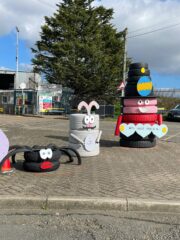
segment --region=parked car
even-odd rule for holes
[[[169,111],[167,117],[169,120],[175,120],[179,119],[180,121],[180,104],[178,105],[174,108]]]

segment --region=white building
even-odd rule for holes
[[[24,72],[22,71],[17,73],[14,71],[4,70],[0,70],[0,112],[12,114],[37,114],[41,112],[47,112],[51,108],[59,106],[61,100],[62,92],[62,86],[60,85],[44,83],[41,78],[41,75],[36,73],[30,72]]]
[[[0,70],[0,90],[11,90],[20,89],[20,84],[25,82],[27,90],[28,89],[32,89],[36,90],[36,89],[41,82],[42,81],[41,78],[40,74],[31,72],[20,71],[16,76],[16,71],[4,70]]]

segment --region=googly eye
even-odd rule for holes
[[[148,106],[150,102],[147,98],[145,101],[146,106],[147,104]]]
[[[47,158],[51,159],[53,155],[53,153],[51,149],[49,148],[46,150]]]
[[[41,159],[45,159],[43,160],[47,159],[47,153],[46,149],[41,149],[39,153],[40,153],[40,154]]]
[[[89,124],[90,120],[90,118],[87,114],[84,119],[85,124]]]
[[[144,102],[140,99],[139,101],[138,99],[138,105],[142,105],[143,103]]]
[[[90,122],[91,124],[94,123],[94,119],[95,120],[93,115],[91,115],[90,118]]]

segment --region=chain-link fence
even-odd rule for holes
[[[155,89],[154,91],[156,96],[163,97],[176,98],[180,98],[180,89],[170,88],[162,88],[160,89]]]
[[[96,114],[99,114],[101,118],[102,117],[114,117],[115,108],[114,105],[100,105],[100,108],[96,110]]]

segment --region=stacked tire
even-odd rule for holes
[[[44,160],[40,157],[39,150],[40,152],[39,146],[37,146],[37,150],[26,152],[24,153],[24,157],[25,161],[23,162],[23,166],[26,171],[35,172],[48,172],[53,171],[59,168],[60,164],[60,162],[59,160],[61,156],[61,151],[57,149],[52,149],[52,158],[48,160]]]
[[[144,76],[150,77],[150,70],[148,68],[148,64],[146,63],[134,63],[130,65],[128,75],[127,83],[125,89],[125,95],[126,97],[130,96],[130,97],[134,96],[138,96],[139,95],[137,89],[137,84],[140,78]],[[153,96],[153,90],[149,95],[149,96]]]
[[[95,114],[92,115],[94,119],[94,127],[92,128],[87,128],[86,129],[84,120],[87,115],[85,114],[71,114],[69,124],[70,122],[69,129],[70,129],[69,134],[69,147],[73,148],[73,149],[77,150],[81,157],[88,157],[95,156],[99,154],[99,141],[97,141],[100,132],[99,129],[99,115]]]
[[[151,125],[158,124],[161,118],[157,113],[157,100],[154,94],[153,88],[150,76],[150,71],[147,63],[132,63],[129,68],[128,77],[126,85],[124,90],[125,94],[121,101],[121,104],[123,108],[123,112],[121,116],[122,120],[121,123],[125,123],[128,124],[132,123],[136,125],[140,123],[143,124],[149,124]],[[154,147],[156,144],[156,139],[155,135],[151,133],[147,137],[142,137],[136,132],[130,136],[126,136],[120,132],[120,145],[124,147],[147,148]]]

